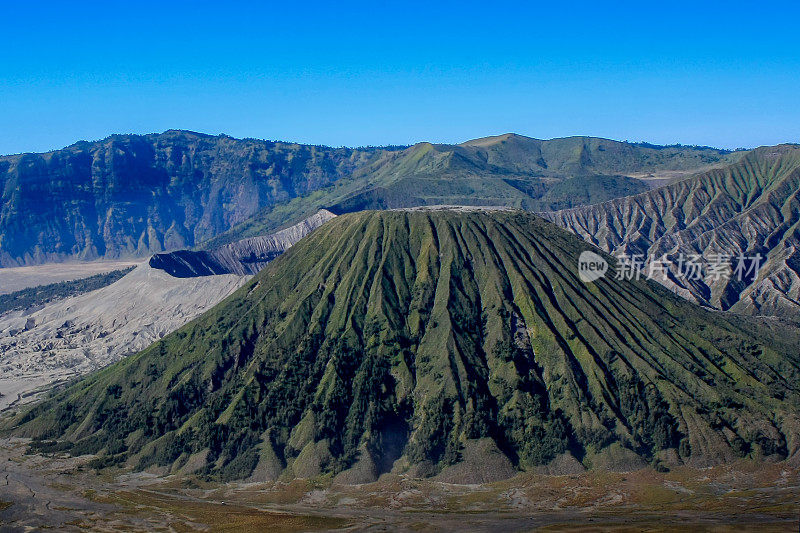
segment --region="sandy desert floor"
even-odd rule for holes
[[[94,275],[128,268],[144,261],[100,261],[60,263],[32,266],[5,268],[0,268],[0,294],[5,294],[35,286],[80,279]]]
[[[115,283],[94,291],[52,302],[38,308],[0,314],[0,411],[35,399],[39,393],[48,390],[57,384],[100,368],[142,349],[188,322],[233,292],[247,280],[248,276],[227,275],[190,278],[176,278],[146,264],[142,264]]]
[[[115,470],[98,473],[87,466],[90,457],[25,455],[25,440],[4,438],[0,443],[0,531],[22,531],[45,528],[100,531],[465,531],[765,531],[797,531],[800,514],[800,472],[783,464],[759,464],[747,462],[701,470],[678,469],[662,474],[649,469],[628,473],[595,472],[568,476],[541,476],[522,474],[510,480],[484,485],[456,485],[388,475],[375,483],[353,486],[335,485],[328,479],[252,484],[240,483],[218,484],[191,477],[159,476]]]

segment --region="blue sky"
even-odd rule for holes
[[[223,2],[3,2],[3,45],[0,54],[0,153],[43,151],[116,133],[146,133],[178,128],[203,132],[341,146],[408,144],[420,141],[453,142],[511,131],[539,138],[585,135],[659,143],[703,144],[729,148],[800,141],[800,39],[796,36],[800,7],[793,3],[571,2],[525,3],[503,2],[419,4],[304,2],[254,5],[230,0]]]

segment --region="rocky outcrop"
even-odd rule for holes
[[[686,180],[645,193],[596,205],[542,214],[551,221],[573,232],[608,252],[632,256],[637,253],[655,260],[666,257],[670,265],[669,274],[653,277],[677,293],[704,305],[718,309],[762,315],[800,316],[800,145],[781,145],[756,149],[734,165],[710,171]],[[702,255],[702,279],[692,280],[681,274],[679,259]],[[744,276],[733,275],[738,267],[738,257],[754,258],[761,255],[761,262],[747,260],[744,267],[758,266],[757,272]],[[725,263],[729,276],[717,275],[712,272],[714,262]],[[648,261],[643,268],[648,273],[653,261]]]
[[[271,261],[309,233],[336,215],[326,210],[321,210],[315,214],[299,223],[269,235],[243,239],[209,251],[196,251],[186,250],[154,255],[149,261],[150,266],[164,271],[173,276],[182,278],[190,277],[229,274],[244,275],[254,275]]]

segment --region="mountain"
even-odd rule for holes
[[[13,266],[71,259],[146,257],[152,253],[194,246],[245,220],[263,207],[280,203],[330,184],[372,161],[376,161],[390,150],[333,148],[205,135],[182,131],[168,131],[162,134],[144,135],[115,135],[97,142],[80,142],[64,149],[42,154],[26,154],[0,157],[0,266]]]
[[[649,190],[651,185],[671,181],[714,166],[726,165],[739,159],[744,152],[731,152],[704,147],[662,146],[621,142],[589,137],[571,137],[560,139],[540,140],[512,134],[467,141],[459,146],[423,143],[389,154],[357,175],[339,180],[329,187],[279,205],[270,206],[208,243],[213,246],[272,231],[289,220],[299,220],[324,207],[338,214],[363,210],[442,205],[508,206],[529,210],[552,210],[600,202]]]
[[[307,217],[325,207],[336,213],[367,208],[450,203],[496,205],[554,209],[599,201],[646,190],[648,173],[685,172],[736,159],[740,155],[706,148],[645,146],[590,138],[575,138],[543,141],[512,135],[474,141],[455,146],[423,143],[410,147],[348,149],[234,138],[173,130],[153,135],[115,135],[101,141],[80,143],[45,154],[24,154],[0,157],[0,267],[76,259],[146,257],[153,253],[196,247],[235,227],[234,231],[202,248],[213,248],[242,238],[266,234]],[[555,184],[560,186],[548,197],[548,191]]]
[[[519,470],[567,473],[589,468],[631,469],[650,463],[661,469],[684,463],[701,467],[745,456],[798,459],[800,444],[800,336],[773,320],[749,319],[699,308],[651,281],[602,278],[588,285],[578,279],[577,257],[589,247],[581,239],[537,217],[517,211],[460,208],[364,212],[337,216],[303,239],[211,311],[144,350],[75,383],[13,419],[16,434],[34,437],[35,450],[100,454],[95,464],[180,473],[197,472],[221,479],[261,480],[330,474],[345,482],[365,482],[389,470],[462,483],[489,481],[512,475]]]
[[[674,291],[705,306],[747,314],[778,315],[791,318],[800,317],[800,145],[781,145],[759,148],[745,155],[740,161],[649,192],[596,205],[542,214],[550,220],[609,253],[640,254],[656,259],[666,256],[672,264],[669,277],[659,280]],[[736,272],[739,256],[749,257],[763,256],[758,272],[745,276],[715,276],[709,269],[709,262],[721,262],[728,266],[728,273]],[[679,273],[679,257],[705,255],[703,279],[687,279]]]

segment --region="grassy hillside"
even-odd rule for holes
[[[532,210],[560,209],[599,202],[648,190],[647,181],[637,178],[677,177],[738,160],[743,153],[693,147],[640,145],[589,137],[572,137],[545,141],[511,134],[465,142],[459,145],[418,144],[401,151],[393,152],[324,188],[282,204],[268,207],[202,246],[213,247],[245,237],[265,234],[291,221],[298,221],[325,207],[338,214],[363,210],[438,205],[470,205],[503,206]]]
[[[576,277],[577,257],[587,246],[578,238],[534,216],[519,212],[446,211],[363,212],[345,215],[328,222],[261,271],[251,282],[205,315],[147,349],[74,384],[16,419],[18,433],[37,437],[39,449],[101,454],[98,465],[123,464],[136,468],[159,466],[183,472],[197,470],[222,479],[340,474],[350,481],[367,481],[390,469],[467,480],[492,479],[557,461],[599,468],[656,464],[659,468],[684,462],[703,465],[749,455],[785,458],[800,450],[800,343],[796,335],[777,326],[771,331],[698,308],[653,283],[603,279],[587,286]]]

